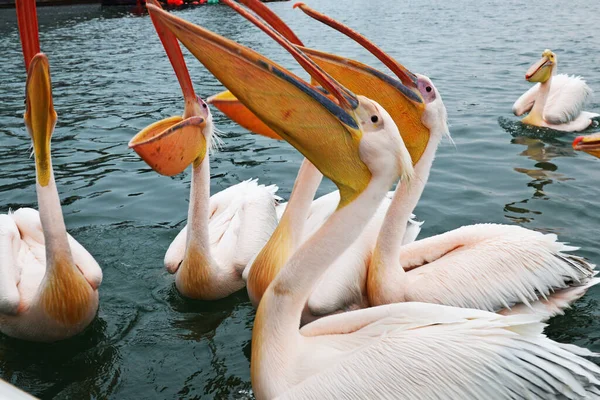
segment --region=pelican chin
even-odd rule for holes
[[[592,121],[599,114],[583,111],[584,107],[591,97],[592,91],[581,77],[570,76],[563,74],[557,75],[558,58],[555,53],[547,49],[543,53],[541,59],[530,67],[526,73],[525,80],[536,84],[518,99],[513,106],[513,113],[518,116],[528,113],[521,121],[525,124],[570,132],[582,131],[591,125]]]

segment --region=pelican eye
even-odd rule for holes
[[[207,108],[207,104],[203,102],[202,105],[203,108]]]
[[[427,86],[426,89],[427,92],[431,92],[432,90],[431,86]]]
[[[377,123],[379,119],[378,116],[374,115],[372,117],[371,115],[371,120],[373,123]]]

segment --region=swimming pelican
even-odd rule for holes
[[[446,122],[447,112],[437,89],[428,77],[416,74],[416,80],[412,87],[417,90],[425,105],[423,109],[413,108],[431,136],[425,152],[415,167],[416,178],[409,183],[399,183],[382,225],[373,254],[369,262],[366,292],[370,305],[380,305],[406,301],[418,301],[507,313],[539,313],[545,317],[560,313],[600,280],[592,277],[598,273],[585,259],[564,252],[577,249],[556,241],[556,235],[547,235],[520,227],[494,224],[482,224],[467,226],[436,236],[403,245],[404,227],[425,187],[439,142],[448,129]],[[404,68],[397,71],[399,64],[357,32],[301,3],[299,7],[310,16],[333,27],[361,44],[400,76],[407,73]],[[328,295],[324,287],[320,287],[312,297]]]
[[[7,215],[0,215],[0,332],[16,338],[35,341],[51,342],[68,338],[84,330],[95,317],[99,300],[98,289],[102,280],[102,271],[92,256],[74,239],[67,233],[52,168],[50,144],[57,116],[53,104],[49,63],[46,55],[40,52],[35,0],[18,0],[16,4],[19,28],[27,73],[25,123],[33,143],[36,169],[36,187],[39,209],[39,213],[33,209],[23,208]]]
[[[188,213],[188,224],[181,230],[167,250],[164,262],[169,273],[176,274],[176,287],[182,295],[195,299],[214,300],[223,298],[243,288],[245,284],[241,276],[244,268],[253,256],[264,246],[277,224],[275,208],[277,186],[258,185],[255,180],[246,181],[228,188],[210,197],[210,175],[209,158],[206,154],[212,140],[213,132],[212,116],[205,102],[196,96],[181,50],[175,37],[153,17],[153,22],[178,78],[185,100],[185,109],[183,117],[172,117],[151,125],[140,132],[131,140],[130,147],[151,155],[146,161],[160,172],[166,170],[171,174],[179,173],[193,160],[190,203]],[[171,154],[180,154],[192,149],[196,149],[180,163],[174,162],[164,149],[170,149]],[[160,7],[157,1],[148,1],[156,6]],[[179,140],[175,143],[168,143],[169,140]],[[179,162],[179,156],[172,158]]]
[[[289,257],[301,243],[320,227],[335,210],[339,201],[339,192],[337,191],[313,200],[323,175],[307,160],[303,160],[288,204],[278,205],[278,211],[283,213],[278,226],[266,245],[244,271],[250,300],[257,306],[263,293]],[[318,288],[324,288],[322,296],[314,295],[309,302],[304,322],[340,310],[364,307],[366,296],[362,296],[366,275],[366,264],[375,245],[375,240],[393,193],[389,193],[362,234],[327,273]],[[388,110],[393,110],[396,124],[403,127],[414,122],[405,114],[403,95],[397,88],[390,84],[390,78],[359,62],[302,47],[316,63],[351,90],[377,100]],[[239,124],[274,139],[280,136],[260,120],[228,91],[212,97],[213,103]],[[302,45],[291,29],[263,4],[256,0],[241,0],[295,45]],[[429,133],[406,128],[404,132],[411,132],[409,151],[413,160],[418,161],[427,143]],[[409,219],[402,243],[408,243],[416,238],[420,230],[420,224]]]
[[[546,49],[543,53],[541,59],[530,67],[525,77],[529,82],[538,82],[518,99],[514,104],[512,110],[515,115],[520,116],[529,111],[529,114],[521,121],[526,124],[554,129],[561,131],[573,132],[585,130],[599,114],[583,111],[583,108],[591,97],[592,91],[582,78],[563,74],[556,75],[557,67],[557,56],[550,50]]]
[[[595,156],[596,157],[600,158],[600,132],[585,136],[579,136],[574,140],[573,144],[573,148],[579,151],[583,151]]]
[[[315,284],[326,269],[360,233],[395,179],[411,175],[411,159],[389,114],[376,102],[354,94],[323,74],[299,51],[265,27],[261,27],[276,38],[340,103],[332,101],[290,72],[255,52],[236,43],[149,5],[149,12],[159,18],[200,61],[254,113],[263,119],[340,187],[341,198],[339,208],[318,231],[295,252],[267,290],[258,308],[253,329],[251,371],[253,391],[257,399],[287,398],[318,399],[351,398],[438,398],[449,397],[465,399],[529,397],[534,398],[567,397],[581,399],[600,394],[600,367],[581,357],[592,353],[575,346],[553,342],[543,335],[542,326],[534,316],[503,316],[482,311],[419,303],[404,303],[377,307],[325,317],[299,330],[298,326],[304,306]],[[237,7],[229,0],[223,1],[231,7]],[[251,15],[243,15],[260,25]]]

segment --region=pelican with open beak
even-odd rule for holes
[[[357,61],[303,47],[296,35],[268,8],[258,0],[242,0],[248,6],[291,42],[305,53],[315,63],[339,82],[354,92],[375,100],[389,112],[399,129],[414,162],[420,159],[430,139],[430,131],[420,122],[425,107],[418,94],[418,78],[400,64],[392,60],[388,63],[397,77],[391,77]],[[300,168],[289,202],[278,206],[278,212],[282,214],[279,224],[268,243],[243,273],[247,278],[247,288],[251,301],[256,307],[267,287],[296,248],[334,212],[340,197],[337,190],[312,202],[323,175],[306,159]],[[365,297],[359,288],[363,288],[366,271],[364,261],[370,258],[378,231],[391,198],[391,194],[385,200],[361,236],[333,268],[329,269],[319,288],[325,287],[322,296],[311,297],[307,311],[306,320],[343,309],[363,307]],[[213,103],[242,126],[269,137],[279,136],[252,112],[229,91],[225,91],[213,98]],[[402,243],[413,241],[420,231],[420,224],[410,220]]]
[[[25,123],[33,143],[36,175],[36,187],[39,211],[28,208],[22,208],[7,215],[0,215],[0,332],[17,338],[35,341],[51,342],[68,338],[84,330],[95,317],[99,302],[98,288],[102,280],[102,271],[92,256],[67,233],[52,167],[50,144],[57,117],[53,106],[52,89],[48,58],[40,51],[35,0],[17,0],[17,16],[27,74]]]
[[[154,169],[165,176],[180,173],[192,163],[191,193],[188,214],[188,223],[175,238],[166,253],[164,262],[168,272],[176,275],[175,284],[180,293],[187,297],[206,300],[216,300],[227,296],[243,288],[245,284],[241,276],[244,268],[252,257],[264,246],[277,224],[275,208],[275,186],[258,185],[254,179],[230,187],[210,197],[210,171],[208,151],[214,136],[212,117],[207,104],[196,95],[180,47],[173,33],[163,25],[162,21],[151,14],[154,25],[175,72],[183,93],[185,104],[183,116],[170,117],[150,125],[138,133],[128,144]],[[147,4],[160,9],[157,0],[148,0]]]
[[[600,281],[594,277],[596,266],[579,257],[566,252],[573,249],[558,242],[555,235],[546,235],[517,226],[495,225],[471,225],[402,246],[403,229],[419,199],[427,181],[437,147],[443,135],[447,131],[446,112],[439,93],[429,78],[415,73],[419,93],[424,103],[423,123],[432,135],[425,152],[415,167],[416,178],[409,183],[402,182],[398,185],[382,225],[369,263],[365,295],[370,306],[407,301],[420,301],[506,313],[538,313],[545,318],[562,312],[565,307],[585,294],[586,290]],[[300,3],[302,11],[348,36],[369,50],[384,63],[393,67],[393,59],[380,49],[373,50],[373,45],[359,33],[332,19]],[[322,286],[312,297],[327,293]],[[479,276],[475,281],[467,278],[474,275]],[[529,291],[532,286],[537,291]],[[506,257],[507,251],[512,257]]]
[[[538,83],[520,97],[513,105],[513,113],[518,116],[529,113],[522,121],[525,124],[543,127],[561,131],[574,132],[585,130],[592,124],[592,119],[600,115],[582,110],[591,97],[592,91],[582,78],[563,74],[556,75],[558,59],[555,53],[547,48],[543,53],[541,59],[529,68],[525,76],[526,81]]]
[[[263,56],[230,40],[167,13],[152,5],[148,8],[239,100],[307,158],[340,188],[340,205],[326,223],[295,251],[265,293],[256,313],[252,341],[251,377],[254,395],[259,399],[284,398],[363,398],[375,395],[381,398],[417,398],[440,397],[452,393],[458,398],[481,398],[490,393],[524,396],[531,392],[543,399],[566,392],[580,394],[581,399],[598,390],[599,366],[578,356],[591,353],[573,346],[562,346],[546,338],[536,317],[506,317],[482,311],[419,303],[406,303],[383,306],[325,317],[298,330],[298,326],[307,300],[321,276],[360,234],[394,181],[408,179],[412,174],[411,158],[390,115],[377,102],[353,93],[325,73],[286,40],[230,0],[222,0],[274,38],[334,97],[335,102],[290,72]]]

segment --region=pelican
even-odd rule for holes
[[[558,242],[556,235],[547,235],[520,227],[495,224],[480,224],[467,226],[436,236],[403,245],[404,227],[424,190],[439,142],[448,129],[446,122],[447,112],[437,89],[428,77],[416,74],[412,87],[419,93],[425,108],[412,108],[430,134],[429,142],[420,160],[415,166],[415,180],[399,183],[385,217],[369,262],[366,284],[366,295],[371,306],[407,301],[417,301],[506,313],[538,313],[546,318],[561,312],[600,280],[594,277],[597,273],[594,266],[582,258],[565,252],[578,249]],[[334,20],[300,3],[299,7],[308,15],[333,27],[363,45],[400,77],[407,73],[397,62],[357,32]],[[333,291],[321,286],[311,298],[327,297]]]
[[[530,113],[522,119],[523,123],[536,126],[549,128],[560,131],[575,132],[584,130],[592,124],[592,119],[600,115],[584,111],[583,108],[591,97],[592,91],[582,78],[563,74],[556,75],[557,67],[557,55],[547,48],[543,53],[541,59],[530,67],[526,74],[525,80],[538,83],[521,96],[514,104],[512,109],[515,116],[520,116],[527,112]]]
[[[130,147],[134,148],[148,164],[160,173],[171,175],[179,173],[193,162],[188,217],[188,223],[175,238],[167,250],[164,262],[168,272],[176,275],[175,281],[178,291],[186,297],[205,300],[215,300],[223,298],[243,288],[245,283],[241,276],[244,268],[251,258],[264,246],[277,224],[275,208],[277,187],[260,185],[254,180],[246,181],[228,188],[210,197],[210,169],[207,151],[213,139],[213,126],[211,113],[206,103],[196,96],[181,50],[173,34],[162,27],[160,21],[152,18],[155,27],[176,74],[185,99],[185,109],[182,117],[171,117],[153,124],[139,132],[130,142]],[[148,2],[160,7],[157,1]]]
[[[102,271],[92,256],[74,239],[67,233],[52,168],[50,144],[57,116],[53,106],[51,80],[47,56],[40,52],[35,0],[18,0],[16,4],[19,28],[27,73],[25,123],[33,143],[36,172],[36,189],[40,213],[30,208],[22,208],[12,213],[0,215],[0,332],[12,337],[34,341],[51,342],[71,337],[84,330],[95,317],[99,300],[98,289],[102,280]]]
[[[312,201],[323,176],[308,160],[304,160],[301,167],[288,203],[279,205],[277,210],[281,215],[278,226],[266,245],[244,271],[249,296],[253,304],[257,306],[264,291],[296,248],[319,227],[335,210],[340,199],[338,190]],[[362,234],[327,273],[318,288],[324,288],[324,297],[316,294],[309,302],[304,322],[340,310],[366,307],[363,291],[366,275],[366,263],[375,245],[375,240],[393,193],[390,192]],[[404,116],[405,112],[398,88],[390,85],[389,78],[377,71],[359,62],[302,47],[315,62],[352,90],[371,98],[381,99],[380,103],[387,109],[395,110],[395,123],[402,126],[415,122]],[[259,119],[230,93],[227,91],[214,96],[209,100],[239,124],[260,134],[273,138],[281,138],[270,127]],[[256,0],[241,0],[260,15],[295,45],[302,46],[301,42],[289,27],[261,2]],[[415,162],[421,157],[428,139],[421,131],[413,133],[408,151]],[[420,224],[410,218],[402,243],[414,241],[420,230]],[[346,271],[356,271],[351,275]]]
[[[195,56],[243,103],[297,149],[340,188],[340,204],[335,213],[290,258],[265,293],[258,308],[254,324],[252,342],[251,376],[253,391],[257,399],[412,398],[457,398],[466,399],[527,397],[534,398],[563,397],[581,399],[600,394],[600,367],[581,357],[593,354],[575,346],[557,343],[545,337],[538,319],[532,315],[504,316],[483,311],[420,303],[402,303],[376,307],[325,317],[302,328],[298,327],[305,304],[319,278],[333,261],[356,239],[395,180],[409,178],[412,172],[410,156],[390,115],[374,101],[354,94],[318,69],[302,53],[230,0],[223,1],[277,39],[312,76],[336,98],[334,102],[290,72],[252,50],[165,12],[152,4],[148,6],[149,12],[162,21]],[[292,102],[294,111],[282,119]]]
[[[582,151],[586,152],[596,157],[600,158],[600,132],[585,136],[579,136],[575,139],[573,143],[573,147],[575,150]]]

